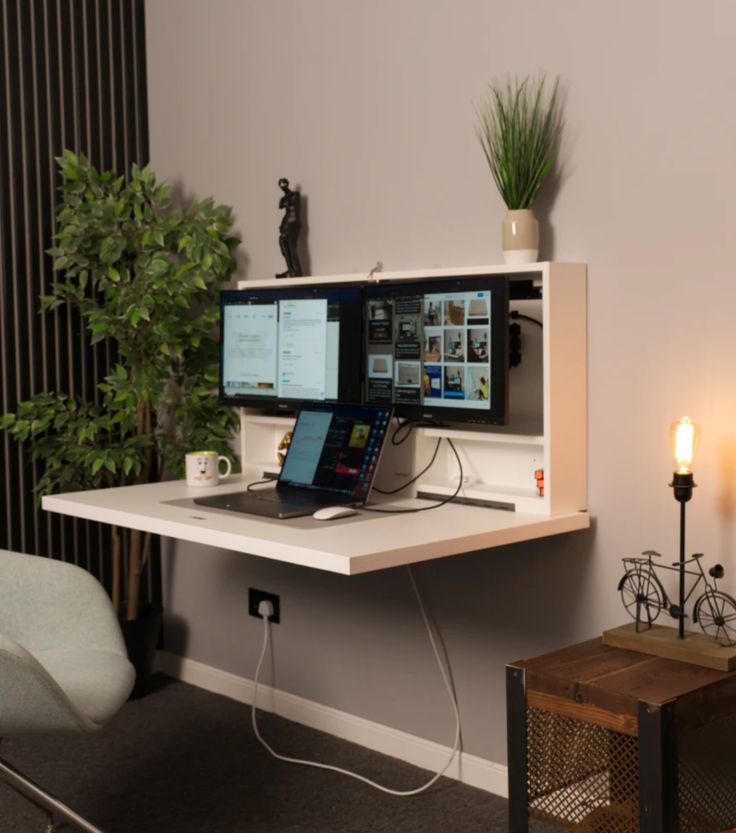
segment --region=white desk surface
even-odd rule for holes
[[[589,527],[589,515],[583,512],[548,517],[450,503],[434,510],[393,516],[362,511],[357,515],[330,521],[316,521],[312,517],[276,520],[198,506],[190,503],[193,498],[228,491],[236,491],[255,477],[247,474],[230,477],[215,488],[187,487],[185,480],[71,493],[43,497],[43,509],[65,515],[151,532],[183,540],[347,575],[363,573],[583,529]],[[387,507],[427,506],[427,501],[409,499],[382,504]],[[173,505],[171,501],[180,501],[187,505]]]

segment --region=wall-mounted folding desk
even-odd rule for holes
[[[415,431],[407,456],[382,461],[377,481],[385,474],[384,489],[404,482],[427,461],[440,438],[452,440],[462,461],[465,482],[459,497],[485,505],[448,504],[432,510],[393,516],[364,512],[356,516],[327,522],[311,519],[273,520],[197,507],[191,501],[197,496],[239,488],[275,469],[275,450],[291,420],[242,412],[241,429],[243,475],[212,489],[189,488],[181,481],[43,497],[42,506],[46,510],[347,575],[356,574],[505,545],[587,528],[587,381],[586,268],[584,264],[546,263],[381,273],[380,281],[406,281],[462,275],[505,275],[511,284],[511,308],[523,319],[532,319],[523,339],[523,362],[510,372],[510,424],[481,431],[424,427]],[[457,461],[445,442],[429,474],[417,482],[410,497],[389,506],[428,506],[433,500],[416,500],[415,492],[439,500],[454,493],[458,475]],[[291,279],[296,286],[358,280],[355,275]],[[544,471],[544,490],[535,488],[535,470]],[[246,283],[250,286],[285,285],[273,281]]]
[[[317,521],[310,517],[285,520],[274,520],[198,507],[191,502],[194,497],[230,490],[256,477],[254,473],[222,482],[219,487],[193,488],[180,481],[71,493],[43,498],[43,509],[66,515],[155,533],[170,537],[347,575],[362,573],[583,529],[589,526],[588,513],[580,512],[549,517],[460,505],[445,505],[435,510],[392,516],[366,512],[333,521]],[[406,500],[391,502],[390,507],[427,505],[427,501]]]

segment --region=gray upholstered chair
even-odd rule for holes
[[[45,558],[0,550],[0,738],[32,734],[89,732],[99,729],[115,714],[130,694],[136,673],[128,660],[119,625],[108,597],[99,582],[88,573],[73,565]],[[98,828],[88,822],[0,758],[0,779],[32,801],[50,817],[47,831],[55,831],[54,820],[57,815],[88,833],[101,833]]]

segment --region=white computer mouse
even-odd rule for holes
[[[357,510],[355,508],[348,506],[331,506],[318,509],[313,513],[312,517],[318,520],[331,520],[352,515],[357,514]]]

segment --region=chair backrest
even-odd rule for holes
[[[0,632],[14,640],[30,651],[62,648],[70,644],[91,649],[98,648],[126,655],[125,646],[108,597],[100,583],[91,575],[77,566],[47,558],[0,550]]]

